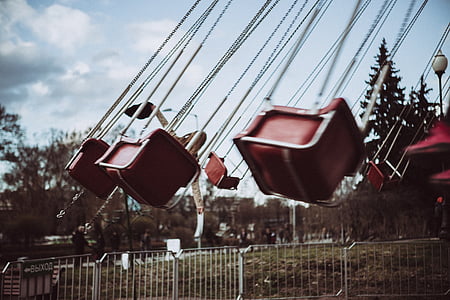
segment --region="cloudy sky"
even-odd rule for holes
[[[39,134],[53,128],[64,130],[83,130],[96,123],[132,80],[194,2],[185,0],[158,1],[154,0],[117,1],[113,0],[0,0],[0,102],[9,112],[18,114],[29,135]],[[235,107],[234,101],[241,98],[297,13],[297,24],[302,20],[315,1],[303,1],[281,0],[231,60],[197,103],[186,121],[185,127],[197,127],[206,122],[211,111],[232,90],[232,99],[220,117],[224,116]],[[165,96],[169,88],[198,45],[208,34],[208,39],[172,92],[163,108],[177,110],[190,97],[261,6],[262,0],[234,0],[217,25],[213,27],[214,22],[229,2],[221,0],[216,6],[168,77],[161,86],[152,101],[156,103]],[[353,1],[335,0],[330,2],[324,14],[309,36],[273,99],[274,104],[286,104],[293,94],[303,95],[299,106],[308,106],[317,95],[329,66],[325,65],[317,78],[305,89],[297,92],[344,28],[354,6]],[[396,53],[394,59],[407,95],[424,72],[450,20],[450,0],[430,0]],[[393,1],[391,12],[366,43],[358,58],[355,72],[342,94],[350,103],[354,103],[362,92],[382,38],[386,38],[388,49],[393,48],[406,17],[408,23],[419,8],[423,1]],[[363,42],[375,18],[386,1],[372,0],[348,36],[327,88],[331,88]],[[297,4],[291,13],[236,89],[232,87],[293,3]],[[202,0],[174,37],[179,39],[212,1]],[[436,100],[437,80],[432,72],[427,78],[428,86],[434,89],[431,95],[432,100]],[[157,78],[151,81],[143,94],[147,97],[157,82]],[[440,48],[450,58],[449,38]],[[259,97],[254,90],[253,99],[261,100],[265,93],[261,84]],[[172,43],[161,51],[161,58],[168,54]],[[174,112],[166,112],[168,119],[174,116]],[[410,15],[406,14],[412,2]],[[148,71],[155,67],[150,65]]]

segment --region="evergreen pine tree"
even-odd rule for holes
[[[432,123],[436,115],[436,107],[434,103],[429,103],[427,99],[427,95],[432,89],[428,89],[426,84],[424,81],[423,76],[421,76],[420,81],[420,86],[417,91],[411,90],[409,98],[410,111],[406,117],[404,126],[407,128],[407,138],[410,138],[409,144],[415,143],[419,140],[423,139],[425,135]]]
[[[438,107],[435,103],[431,103],[427,100],[427,96],[431,89],[429,89],[424,81],[423,76],[420,77],[420,86],[417,91],[411,90],[409,97],[409,104],[410,108],[404,122],[404,129],[399,141],[402,145],[405,144],[406,146],[414,144],[423,139],[427,136],[429,130],[436,119],[438,111]],[[405,173],[404,182],[416,185],[426,185],[429,175],[439,172],[442,166],[433,162],[423,158],[421,159],[412,161]]]
[[[375,159],[374,155],[378,152],[378,159],[384,159],[389,153],[389,161],[395,165],[400,158],[400,154],[405,145],[400,144],[394,141],[397,131],[400,127],[402,112],[405,105],[405,101],[404,88],[400,87],[401,77],[397,76],[398,71],[394,67],[394,62],[389,60],[390,55],[386,45],[386,41],[384,38],[379,48],[379,52],[375,59],[375,65],[371,67],[372,72],[369,80],[365,82],[371,87],[367,90],[365,97],[361,102],[361,106],[364,110],[368,104],[380,71],[384,64],[390,64],[390,68],[388,73],[382,86],[367,127],[367,141],[366,146],[367,154],[370,160]],[[387,138],[389,138],[382,149],[378,150]],[[391,159],[391,152],[394,157]]]

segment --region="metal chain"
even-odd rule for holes
[[[210,117],[205,126],[213,119],[235,89],[250,69],[266,47],[273,38],[294,8],[299,0],[295,0],[291,5],[277,25],[258,50],[250,62],[235,82],[215,111]],[[225,140],[227,135],[223,134],[239,108],[245,99],[242,99],[232,113],[230,113],[225,121],[216,132],[205,148],[205,150],[201,155],[205,154],[204,160],[206,160],[206,155],[213,147],[218,148]],[[282,37],[278,42],[276,47],[273,49],[271,54],[264,64],[263,70],[270,62],[279,47],[281,46],[282,42],[286,37],[308,1],[309,0],[305,0],[303,5],[289,25]],[[262,77],[261,71],[250,87],[249,91],[256,85],[258,78]],[[270,7],[266,13],[266,17],[270,13],[278,2],[278,1]],[[222,135],[222,141],[218,141]],[[258,25],[252,27],[255,29]]]
[[[60,211],[56,216],[59,219],[61,219],[66,213],[78,200],[84,193],[84,189],[73,196],[71,201],[61,210]]]
[[[153,54],[132,80],[122,93],[115,101],[107,111],[96,125],[91,130],[87,135],[86,139],[91,137],[99,130],[101,126],[106,120],[110,115],[117,107],[139,78],[162,50],[177,31],[189,16],[201,0],[197,0],[183,17],[173,29],[170,34],[166,37],[164,41]]]
[[[111,194],[110,194],[102,205],[97,211],[95,215],[93,216],[89,222],[85,223],[85,233],[86,233],[92,229],[92,224],[96,223],[95,222],[112,200],[113,196],[119,188],[117,186]]]
[[[399,30],[396,41],[392,49],[391,54],[393,53],[395,56],[395,52],[399,49],[401,43],[404,38],[404,36],[407,32],[407,28],[409,27],[407,24],[412,12],[412,10],[416,2],[416,0],[411,0],[410,4],[405,15],[403,19],[403,21]],[[424,1],[419,11],[421,11],[425,5],[427,1]]]
[[[169,125],[169,129],[174,128],[177,123],[181,124],[192,108],[194,101],[206,88],[217,74],[233,55],[239,48],[242,44],[248,37],[248,33],[254,26],[254,25],[268,6],[272,0],[267,0],[262,6],[257,13],[252,19],[225,53],[215,66],[209,73],[200,85],[183,106]]]
[[[152,62],[154,59],[165,46],[176,32],[189,16],[201,0],[197,0],[193,5],[174,28],[171,33],[167,36],[163,43],[160,45],[156,51],[143,67],[138,73],[132,81],[131,80],[130,86],[134,84],[146,69]]]

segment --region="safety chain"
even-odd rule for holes
[[[111,194],[110,194],[102,205],[97,211],[95,215],[93,216],[89,222],[85,223],[84,227],[85,229],[85,233],[86,233],[92,229],[92,224],[96,223],[95,222],[109,204],[111,201],[113,197],[113,196],[118,189],[118,187],[117,186]]]
[[[71,202],[66,205],[56,216],[59,219],[63,217],[66,213],[78,200],[84,193],[84,189],[73,196]]]
[[[197,0],[194,4],[182,18],[169,35],[165,39],[164,41],[153,54],[149,59],[132,80],[122,93],[115,101],[111,107],[107,111],[96,125],[91,130],[87,135],[86,139],[91,137],[98,131],[101,126],[106,120],[108,117],[116,108],[126,95],[131,89],[136,82],[148,67],[152,63],[156,57],[166,45],[180,27],[190,15],[201,0]]]
[[[395,55],[409,29],[408,28],[412,25],[407,25],[407,24],[412,12],[412,10],[416,2],[416,0],[411,0],[410,4],[405,15],[399,31],[397,37],[396,41],[392,49],[391,54],[394,53],[394,56]],[[424,1],[419,9],[420,13],[421,12],[426,4],[427,1]],[[413,18],[410,24],[414,24],[412,23],[415,22],[415,18]]]
[[[134,84],[150,64],[151,64],[155,57],[156,57],[169,41],[179,28],[185,21],[189,16],[201,0],[197,0],[193,5],[174,28],[170,34],[165,38],[164,42],[160,45],[156,51],[143,67],[138,73],[132,81],[131,80],[130,86],[134,85]]]
[[[249,37],[248,33],[252,30],[253,26],[269,5],[272,0],[266,0],[266,1],[256,14],[225,53],[222,57],[197,88],[180,110],[172,121],[168,128],[171,129],[175,126],[174,122],[180,120],[189,113],[192,108],[194,101],[204,90],[211,82],[217,74],[233,55],[237,51],[244,41]]]

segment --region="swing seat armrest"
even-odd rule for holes
[[[96,161],[96,165],[97,164],[101,167],[106,168],[110,168],[120,170],[126,169],[130,167],[135,161],[138,156],[142,153],[150,139],[146,139],[140,143],[138,151],[129,159],[129,161],[124,164],[118,165],[120,164],[115,164],[105,163],[104,161],[108,159],[111,155],[114,155],[114,153],[117,148],[117,146],[124,144],[136,144],[140,142],[141,141],[120,141],[114,145],[100,158]]]
[[[83,154],[82,153],[86,151],[86,148],[89,148],[93,146],[97,149],[99,146],[103,146],[106,148],[110,147],[107,143],[100,139],[88,138],[90,139],[85,140],[77,150],[66,165],[64,169],[67,171],[71,168],[73,163],[81,157],[79,156]]]
[[[314,136],[308,143],[304,144],[299,144],[287,142],[279,141],[274,139],[270,139],[251,136],[241,136],[240,139],[241,142],[247,142],[283,148],[295,150],[308,149],[314,145],[320,140],[335,112],[330,112],[320,116],[314,116],[323,119],[318,128]]]

